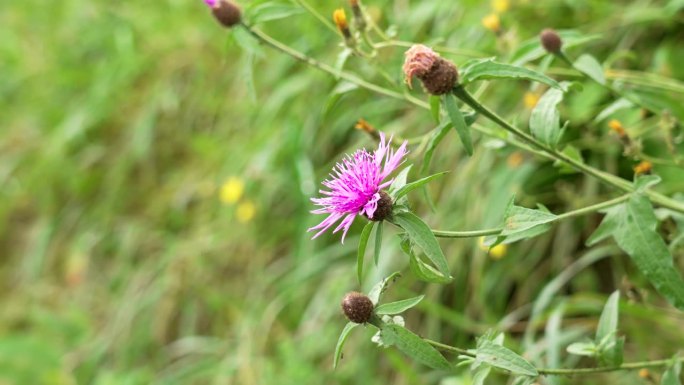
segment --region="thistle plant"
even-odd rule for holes
[[[397,65],[388,71],[405,80],[405,86],[387,86],[344,69],[344,63],[332,66],[296,50],[251,24],[249,12],[235,24],[257,41],[333,77],[375,93],[380,97],[399,99],[409,107],[430,109],[437,126],[425,136],[393,142],[391,133],[378,132],[364,120],[359,120],[360,127],[379,143],[373,154],[361,148],[337,163],[313,203],[318,207],[311,213],[327,215],[321,223],[309,229],[318,237],[334,226],[332,233],[341,232],[341,243],[348,235],[357,216],[368,220],[358,237],[356,274],[360,284],[364,284],[364,261],[371,234],[375,233],[374,259],[376,266],[380,258],[384,224],[389,223],[398,233],[395,250],[401,250],[408,259],[406,270],[420,280],[433,285],[452,285],[454,280],[453,264],[443,251],[438,238],[452,238],[451,242],[462,242],[461,238],[473,238],[489,248],[528,241],[549,231],[554,224],[577,217],[604,214],[601,223],[586,241],[589,250],[598,250],[598,243],[610,238],[630,258],[634,266],[676,311],[684,311],[684,279],[673,261],[672,247],[657,230],[659,222],[668,218],[680,220],[684,214],[684,202],[655,189],[661,178],[652,173],[652,165],[642,148],[634,144],[622,124],[611,122],[610,126],[627,148],[626,153],[637,160],[633,180],[628,180],[584,160],[581,153],[572,146],[567,123],[561,123],[561,103],[579,87],[568,80],[556,80],[543,67],[537,68],[483,57],[465,61],[458,66],[437,52],[449,52],[450,47],[431,47],[427,44],[393,40],[365,12],[362,4],[356,0],[350,3],[355,22],[348,23],[343,8],[333,11],[333,23],[344,39],[341,58],[355,56],[377,67],[376,54],[384,48],[398,46],[405,49],[403,66]],[[607,189],[609,198],[556,214],[542,205],[532,208],[521,206],[513,195],[509,197],[497,226],[464,230],[444,230],[431,228],[409,199],[409,193],[421,191],[428,204],[432,204],[428,188],[430,182],[451,176],[446,172],[429,175],[430,165],[439,144],[453,130],[462,145],[461,149],[440,149],[474,156],[486,150],[482,138],[488,136],[540,159],[553,161],[554,165],[584,176]],[[594,339],[573,341],[566,349],[569,355],[592,357],[591,366],[582,360],[582,367],[545,367],[542,360],[504,346],[504,334],[495,330],[482,333],[470,347],[458,347],[419,336],[394,318],[416,306],[424,299],[424,295],[388,303],[380,303],[381,295],[399,274],[395,273],[378,283],[367,295],[352,291],[342,301],[342,310],[349,320],[338,341],[334,361],[337,365],[349,333],[359,325],[379,329],[375,341],[386,347],[394,346],[418,362],[447,374],[465,366],[471,371],[475,383],[482,383],[492,369],[511,374],[519,383],[547,382],[548,376],[585,375],[604,372],[663,367],[668,378],[677,376],[682,357],[624,362],[623,354],[630,337],[619,333],[621,295],[618,290],[609,296],[598,320]],[[616,98],[619,107],[644,108],[656,115],[667,114],[618,85],[609,83],[598,60],[586,52],[574,61],[565,51],[578,40],[566,42],[570,34],[545,28],[528,49],[548,58],[546,66],[555,58],[572,69],[575,76],[594,82]],[[531,82],[546,90],[532,108],[528,130],[506,119],[483,102],[479,96],[488,84],[494,86],[503,80]],[[533,340],[542,301],[532,309],[524,339]],[[561,306],[548,320],[550,327],[561,324],[563,314]],[[428,100],[422,100],[412,85],[414,78],[421,81]],[[421,154],[420,176],[409,179],[414,161]],[[323,18],[303,1],[298,1],[314,18]],[[500,27],[497,13],[496,25],[489,20],[485,27],[498,31]],[[667,165],[676,166],[678,157],[674,156]],[[221,1],[209,4],[214,9],[219,4],[233,4]]]

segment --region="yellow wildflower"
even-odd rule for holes
[[[487,29],[494,32],[499,32],[501,28],[500,18],[499,17],[495,12],[484,17],[481,21],[482,25]]]
[[[537,93],[531,92],[526,92],[523,98],[523,102],[525,106],[528,110],[532,110],[537,104],[541,96]]]
[[[650,377],[650,373],[648,369],[644,368],[643,368],[639,370],[638,374],[640,378],[645,379],[649,378]]]
[[[480,237],[478,242],[479,248],[483,251],[488,252],[489,256],[493,259],[497,260],[502,258],[506,255],[507,251],[507,246],[503,244],[499,244],[493,247],[489,247],[484,244],[485,237]]]
[[[333,20],[339,31],[347,38],[351,36],[350,33],[348,24],[346,14],[343,8],[337,8],[333,13]]]
[[[652,163],[648,161],[642,161],[634,167],[634,171],[635,175],[639,175],[650,174],[652,170]]]
[[[524,161],[524,157],[522,153],[520,151],[516,151],[511,154],[507,159],[507,165],[511,168],[516,168],[520,166],[523,162]]]
[[[225,181],[220,190],[220,199],[223,203],[228,204],[233,204],[239,201],[243,194],[244,190],[244,182],[242,179],[235,177],[231,177]]]
[[[619,137],[623,137],[627,135],[624,128],[622,124],[619,120],[615,119],[611,119],[608,123],[609,128],[616,133]]]
[[[247,200],[242,202],[237,206],[236,213],[237,220],[241,223],[246,223],[252,220],[256,213],[256,205],[251,201]]]
[[[510,4],[509,0],[492,0],[491,5],[492,3],[492,9],[497,13],[502,13],[506,12],[509,8]]]

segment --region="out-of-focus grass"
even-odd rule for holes
[[[351,127],[360,116],[387,131],[415,137],[434,128],[428,112],[360,90],[333,97],[338,81],[263,47],[256,56],[245,54],[230,34],[218,26],[200,1],[92,2],[34,1],[0,3],[0,282],[0,384],[195,384],[434,383],[436,378],[394,351],[373,349],[370,329],[350,337],[340,369],[331,371],[333,346],[344,323],[336,304],[346,291],[359,288],[355,280],[356,225],[344,246],[333,236],[312,243],[305,231],[315,223],[308,200],[341,152],[374,143]],[[505,32],[498,38],[479,23],[492,7],[484,1],[440,2],[366,1],[381,26],[395,25],[400,39],[432,42],[506,59],[522,41],[533,38],[542,27],[575,28],[586,34],[601,34],[587,49],[616,69],[635,70],[643,90],[681,119],[682,77],[682,16],[658,2],[514,2],[501,16]],[[560,224],[548,236],[511,246],[503,260],[490,260],[473,239],[442,242],[456,276],[449,286],[423,285],[407,274],[387,295],[397,298],[425,291],[429,298],[406,317],[410,327],[422,334],[462,346],[472,345],[473,336],[497,325],[517,336],[525,329],[526,310],[546,284],[586,252],[581,244],[598,219],[594,217]],[[578,175],[560,176],[551,165],[497,146],[499,142],[478,135],[480,148],[471,160],[461,156],[457,140],[450,136],[441,146],[431,168],[453,172],[430,189],[440,211],[432,214],[415,194],[418,211],[435,227],[450,229],[483,228],[494,224],[512,192],[526,205],[541,202],[558,211],[597,199],[607,191]],[[579,333],[590,331],[607,292],[617,287],[647,287],[618,251],[609,249],[611,257],[581,272],[553,297],[568,301],[566,328]],[[651,296],[626,306],[623,329],[628,338],[627,356],[637,359],[671,356],[684,342],[681,314],[653,307],[663,302]],[[564,111],[574,138],[582,138],[597,165],[629,177],[631,161],[621,156],[619,145],[593,117],[610,101],[604,92],[587,83],[583,92],[569,98]],[[340,50],[338,38],[306,12],[264,25],[274,36],[331,64]],[[524,107],[525,82],[494,83],[483,93],[486,101],[511,119],[523,122],[529,113]],[[400,89],[402,48],[386,48],[378,59],[389,79],[357,57],[349,60],[348,68],[386,86]],[[641,134],[652,153],[665,158],[669,155],[659,141],[658,119],[641,120],[637,110],[617,116]],[[364,290],[386,273],[406,265],[389,230],[379,268],[370,267]],[[245,192],[235,204],[220,201],[220,187],[230,176],[244,180]],[[664,192],[683,191],[681,168],[656,165],[656,172],[669,176]],[[341,4],[318,1],[312,5],[326,17]],[[639,383],[635,374],[607,376],[616,383]],[[656,88],[641,71],[659,75],[666,86]],[[467,374],[457,370],[452,383],[467,383]],[[243,211],[250,203],[256,208],[253,219]],[[444,55],[462,64],[468,57]],[[509,314],[523,308],[520,320]],[[607,144],[595,149],[597,137]],[[543,343],[543,324],[537,339]]]

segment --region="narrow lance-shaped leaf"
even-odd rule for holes
[[[591,245],[610,236],[614,238],[619,247],[629,255],[642,273],[658,291],[662,295],[672,304],[680,310],[684,310],[684,279],[674,266],[672,257],[667,246],[656,230],[657,220],[650,202],[647,197],[639,193],[634,193],[627,202],[607,209],[606,214],[601,224],[587,242]],[[655,182],[649,179],[644,182]]]
[[[617,332],[619,316],[619,291],[615,291],[609,298],[602,312],[598,325],[596,334],[595,343],[598,347],[599,360],[605,365],[612,366],[618,366],[622,364],[624,342],[624,338],[618,337]]]
[[[599,62],[592,56],[588,54],[583,54],[572,64],[575,68],[595,81],[600,84],[605,85],[606,81],[604,72],[603,68]]]
[[[376,222],[368,222],[363,229],[361,234],[357,254],[357,277],[360,284],[362,282],[363,274],[363,269],[365,253],[370,235],[374,226]]]
[[[435,369],[448,369],[452,367],[447,360],[433,347],[421,338],[410,331],[397,324],[384,324],[381,330],[382,340],[389,345],[396,346],[399,350],[421,363]]]
[[[433,283],[439,283],[441,284],[450,282],[451,278],[443,275],[433,267],[424,262],[417,256],[415,254],[412,249],[410,240],[407,235],[404,234],[400,245],[402,250],[409,258],[409,266],[412,271],[420,280]]]
[[[522,357],[509,349],[488,340],[478,341],[478,347],[476,350],[476,359],[498,368],[504,369],[516,374],[531,376],[538,376],[538,371],[534,366]]]
[[[450,277],[449,266],[437,240],[431,230],[420,218],[409,212],[402,212],[393,216],[393,221],[399,226],[404,229],[413,243],[422,249],[425,254],[435,266],[439,272],[446,277]]]
[[[449,172],[442,172],[440,173],[434,174],[430,176],[422,178],[416,181],[407,184],[400,189],[396,191],[395,195],[395,199],[399,199],[405,195],[409,192],[426,184],[435,179],[444,175]]]
[[[382,221],[377,223],[376,230],[375,238],[374,257],[374,263],[376,267],[378,264],[382,245],[383,229],[383,223]]]
[[[372,287],[368,294],[368,296],[374,304],[378,303],[381,296],[384,292],[389,284],[402,275],[400,272],[394,272],[383,279]]]
[[[524,79],[539,82],[560,90],[564,88],[556,81],[538,72],[519,66],[495,62],[491,59],[484,59],[472,63],[468,67],[463,70],[462,79],[462,84],[466,84],[477,80],[496,79]]]
[[[560,123],[560,115],[557,106],[563,99],[563,92],[557,89],[549,89],[541,98],[532,111],[529,123],[531,132],[533,136],[552,148],[556,148],[562,134]]]
[[[381,315],[390,315],[399,314],[413,307],[419,303],[424,297],[424,295],[411,298],[394,302],[382,304],[378,306],[375,310],[376,314]]]
[[[461,141],[467,154],[472,156],[473,152],[473,147],[472,140],[469,129],[461,112],[457,105],[455,96],[450,93],[445,95],[443,99],[449,118]]]
[[[514,205],[514,199],[512,198],[504,214],[504,224],[499,241],[505,240],[505,243],[511,243],[521,239],[531,238],[540,234],[550,229],[550,223],[556,220],[558,217],[551,213],[542,210],[530,209]]]
[[[340,335],[337,343],[335,349],[334,357],[333,368],[336,368],[342,355],[342,349],[350,332],[355,328],[358,324],[352,322],[348,322],[345,326]]]

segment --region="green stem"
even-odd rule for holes
[[[626,194],[616,198],[585,207],[558,215],[554,220],[546,223],[553,223],[564,219],[571,218],[587,214],[620,204],[629,198],[631,194]],[[455,231],[431,230],[436,237],[447,238],[468,238],[485,236],[498,235],[503,231],[503,228],[493,228],[495,229],[490,229],[466,231]]]
[[[245,23],[241,23],[242,27],[253,36],[262,42],[281,52],[286,54],[315,68],[332,75],[338,77],[379,94],[409,102],[424,108],[429,108],[429,104],[410,98],[408,98],[403,94],[387,89],[383,87],[366,81],[356,76],[341,70],[338,70],[331,66],[319,61],[291,48],[261,31],[253,28]]]
[[[673,359],[666,359],[626,363],[619,366],[584,368],[537,368],[537,372],[541,375],[566,375],[566,376],[587,374],[600,373],[624,370],[633,370],[647,368],[669,366],[676,362],[684,362],[684,357],[678,357]],[[425,342],[441,350],[453,353],[475,358],[477,354],[468,350],[447,345],[439,342],[424,338]]]
[[[469,93],[465,89],[462,85],[457,85],[453,91],[454,95],[472,108],[497,124],[506,130],[512,133],[528,144],[532,147],[550,155],[551,157],[567,164],[577,170],[592,176],[602,181],[607,184],[626,192],[633,192],[634,188],[630,182],[618,177],[604,172],[555,150],[539,141],[531,135],[510,124],[494,112],[483,105],[478,101]],[[684,213],[684,205],[681,203],[654,191],[646,190],[646,193],[653,202],[658,204],[663,207],[682,213]]]

